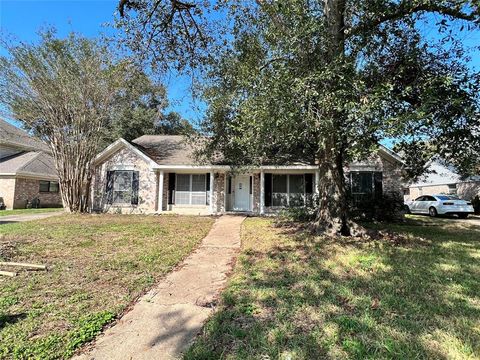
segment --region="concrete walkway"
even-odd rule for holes
[[[63,211],[58,211],[53,212],[47,212],[35,214],[36,213],[10,215],[2,216],[0,218],[0,225],[2,224],[29,221],[38,220],[54,216],[56,216],[60,215],[64,213]]]
[[[177,359],[190,344],[201,329],[204,323],[213,311],[213,307],[218,295],[226,282],[228,273],[232,268],[234,259],[240,246],[240,226],[245,217],[224,215],[217,220],[209,233],[203,240],[201,246],[186,259],[178,270],[172,272],[153,289],[139,300],[130,311],[121,318],[118,323],[99,337],[91,350],[77,357],[77,359]]]

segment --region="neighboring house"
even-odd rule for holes
[[[288,206],[301,206],[311,199],[316,190],[319,177],[318,168],[315,164],[270,165],[250,168],[241,172],[232,172],[230,166],[218,164],[199,164],[194,161],[192,145],[185,142],[182,136],[145,135],[133,140],[131,144],[123,139],[117,140],[97,156],[95,172],[92,184],[92,210],[128,213],[146,213],[165,212],[199,214],[219,214],[232,211],[266,214]],[[380,147],[379,151],[368,161],[353,163],[345,170],[352,183],[353,196],[362,198],[390,192],[402,194],[401,170],[403,163],[399,157],[384,147]]]
[[[404,189],[404,201],[413,200],[422,195],[449,194],[454,195],[466,200],[472,200],[475,196],[480,195],[480,176],[472,177],[464,179],[451,167],[438,160],[432,160],[427,167],[427,173],[416,182],[410,185]]]
[[[24,208],[27,206],[27,202],[32,202],[39,203],[39,207],[49,207],[60,206],[62,202],[59,190],[58,176],[56,171],[51,153],[47,145],[40,141],[30,136],[24,131],[0,119],[0,202],[3,201],[7,209]]]

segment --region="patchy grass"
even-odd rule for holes
[[[64,215],[39,221],[0,225],[0,259],[47,264],[49,272],[22,272],[15,278],[0,278],[0,358],[38,359],[67,358],[84,343],[91,340],[135,299],[167,273],[193,249],[208,232],[213,222],[212,218],[178,216],[91,215]]]
[[[480,226],[452,219],[432,219],[425,217],[409,217],[405,224],[375,225],[407,235],[399,246],[390,241],[371,241],[351,239],[334,239],[306,234],[295,228],[275,228],[273,220],[256,218],[245,220],[242,231],[243,249],[218,311],[204,327],[203,332],[185,355],[185,359],[316,359],[320,358],[343,359],[445,359],[467,359],[480,358]]]
[[[48,208],[28,209],[24,209],[4,210],[0,210],[0,217],[3,216],[15,215],[28,214],[37,214],[49,212],[58,212],[63,210],[63,208],[59,207],[57,208]]]

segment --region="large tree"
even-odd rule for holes
[[[111,120],[107,123],[103,133],[102,139],[103,147],[120,138],[130,141],[142,135],[149,134],[159,134],[180,135],[194,133],[194,128],[187,120],[182,118],[178,113],[168,110],[169,103],[165,86],[157,81],[152,80],[143,70],[136,66],[130,65],[125,73],[124,80],[122,84],[122,91],[118,91],[113,99],[114,103],[110,117]]]
[[[64,39],[57,38],[53,30],[41,33],[41,41],[35,45],[22,43],[13,45],[5,44],[9,54],[0,58],[0,101],[4,110],[12,117],[22,122],[24,126],[50,144],[58,174],[64,207],[71,212],[87,211],[93,160],[112,131],[123,120],[118,113],[125,115],[126,106],[135,114],[140,106],[134,96],[143,97],[144,92],[131,92],[129,78],[134,74],[135,79],[143,79],[147,82],[146,76],[127,60],[118,60],[106,46],[97,40],[89,39],[73,34]],[[139,119],[135,126],[141,127],[143,119]],[[132,101],[128,105],[124,101],[126,97]]]
[[[403,148],[423,152],[428,149],[455,163],[466,173],[474,171],[474,158],[480,154],[479,96],[480,78],[468,65],[468,56],[460,34],[479,29],[480,9],[477,0],[329,0],[241,1],[217,2],[210,7],[203,2],[184,2],[173,0],[124,0],[119,3],[123,17],[118,24],[127,29],[126,40],[134,49],[150,56],[154,64],[164,66],[172,65],[181,70],[206,69],[204,95],[209,106],[205,128],[212,136],[208,151],[221,150],[230,160],[259,164],[273,160],[286,162],[302,158],[318,161],[321,176],[319,190],[318,227],[332,234],[354,234],[357,229],[348,217],[347,186],[343,170],[347,161],[367,155],[383,138],[392,137],[400,140]],[[225,26],[219,26],[221,15],[226,19]]]

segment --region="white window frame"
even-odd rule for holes
[[[134,174],[133,176],[134,171],[132,170],[113,170],[113,176],[112,197],[112,204],[118,204],[120,205],[131,204],[133,195],[133,180]],[[115,188],[117,177],[117,173],[121,173],[119,172],[125,172],[130,174],[130,189],[124,190],[116,190]],[[115,193],[119,193],[117,192],[129,193],[130,197],[130,201],[124,201],[120,202],[115,200],[116,198]],[[122,198],[125,199],[124,195]]]
[[[207,206],[208,195],[207,192],[207,181],[206,174],[202,173],[194,174],[185,174],[177,173],[175,176],[175,199],[174,204],[181,206]],[[200,175],[205,177],[204,186],[204,191],[193,191],[193,176],[198,176]],[[185,176],[189,176],[189,191],[181,191],[177,190],[178,188],[178,175]],[[205,198],[203,204],[192,204],[192,197],[201,195]],[[183,204],[185,203],[178,204],[177,201],[179,197],[178,195],[182,195],[183,194],[188,194],[188,204]]]
[[[276,194],[281,195],[287,195],[287,202],[286,207],[290,207],[290,200],[291,194],[301,194],[302,200],[304,204],[295,206],[298,207],[306,206],[307,202],[306,184],[305,173],[299,174],[288,174],[280,173],[278,174],[274,173],[271,177],[271,189],[272,193],[271,206],[273,208],[282,208],[285,206],[279,205],[273,205],[274,199]],[[303,180],[303,193],[290,193],[290,175],[295,176],[302,176]],[[274,187],[274,176],[286,176],[286,187],[287,193],[279,193],[273,191]]]

